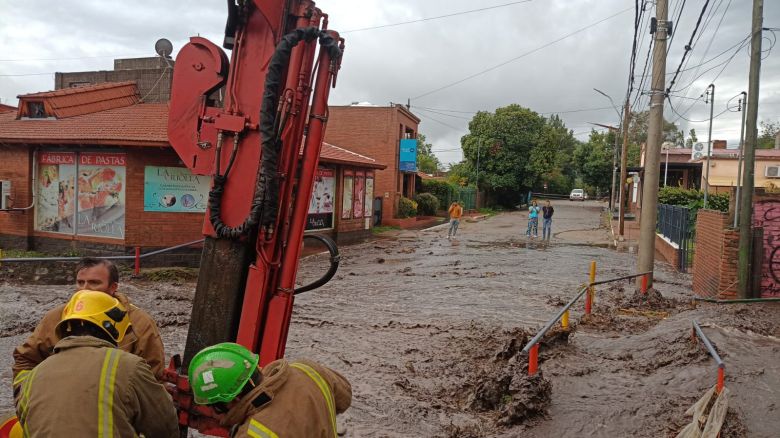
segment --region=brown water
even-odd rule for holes
[[[727,384],[732,392],[731,436],[772,436],[780,427],[777,405],[780,395],[778,305],[691,305],[690,278],[658,265],[655,285],[665,299],[647,303],[632,297],[633,286],[598,290],[593,316],[583,319],[581,302],[573,310],[574,329],[568,336],[559,333],[540,347],[540,377],[526,378],[526,357],[519,352],[526,340],[586,281],[589,261],[597,261],[599,279],[631,274],[636,263],[634,254],[608,249],[608,233],[600,226],[599,203],[555,203],[554,239],[548,244],[524,238],[525,218],[521,213],[504,214],[479,222],[464,221],[455,240],[446,240],[446,228],[399,232],[374,241],[342,248],[343,261],[336,277],[323,288],[297,296],[287,349],[288,358],[309,357],[341,371],[353,383],[353,407],[338,420],[348,428],[347,436],[539,436],[673,436],[687,420],[682,413],[715,382],[715,365],[701,346],[690,343],[690,325],[693,317],[703,324],[727,363]],[[51,304],[64,300],[71,291],[58,287],[7,285],[0,285],[0,352],[0,377],[8,390],[0,393],[0,410],[10,408],[10,352]],[[135,282],[123,282],[122,289],[158,320],[168,352],[183,351],[194,283],[170,284]],[[317,254],[301,262],[300,283],[307,283],[326,269],[326,256]]]

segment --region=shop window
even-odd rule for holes
[[[335,173],[334,169],[319,167],[316,174],[312,190],[311,200],[307,218],[306,230],[311,230],[328,229],[333,228],[333,221],[335,197]]]
[[[125,155],[119,153],[77,152],[41,152],[38,157],[38,167],[36,189],[38,194],[35,212],[35,229],[42,231],[123,239],[125,230],[125,190],[126,186]]]
[[[342,206],[341,219],[352,219],[353,199],[354,177],[354,172],[351,170],[345,170],[343,179],[342,202]]]

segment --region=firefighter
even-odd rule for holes
[[[149,366],[142,358],[116,348],[131,326],[127,311],[118,299],[102,292],[85,290],[75,293],[67,304],[55,329],[60,340],[55,345],[53,354],[31,370],[21,371],[14,380],[14,392],[17,415],[27,437],[89,437],[118,436],[177,437],[179,433],[177,417],[171,398],[163,386],[155,378]]]
[[[93,258],[83,258],[77,267],[76,274],[77,290],[87,289],[103,292],[118,299],[129,311],[129,316],[132,326],[130,331],[119,345],[120,349],[144,358],[157,378],[161,378],[164,368],[164,348],[155,322],[150,315],[141,309],[131,304],[125,295],[117,291],[119,278],[117,267],[109,260]],[[29,337],[13,351],[14,362],[13,373],[15,377],[21,370],[30,370],[52,354],[52,350],[59,339],[55,333],[55,327],[59,322],[65,305],[63,304],[48,311]]]
[[[337,434],[336,425],[336,414],[344,412],[351,404],[352,393],[350,383],[337,372],[320,365],[307,361],[289,363],[283,359],[275,361],[262,368],[258,367],[259,357],[244,347],[233,343],[221,343],[204,349],[194,356],[189,366],[189,379],[196,403],[212,405],[217,412],[225,413],[221,425],[232,428],[231,436],[273,438],[283,437],[335,438]]]

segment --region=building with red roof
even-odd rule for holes
[[[0,246],[49,252],[77,251],[83,253],[130,253],[135,247],[150,248],[168,247],[200,239],[211,178],[190,173],[167,141],[168,103],[142,103],[134,81],[81,86],[19,96],[19,106],[0,113],[0,181],[4,181],[2,197],[4,202],[0,215]],[[357,238],[370,232],[375,172],[386,167],[372,158],[326,142],[320,154],[320,166],[315,182],[307,230],[332,234],[339,240]],[[335,213],[345,204],[352,209],[348,217]]]

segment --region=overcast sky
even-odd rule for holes
[[[320,0],[317,6],[329,14],[330,28],[343,32],[347,46],[336,90],[332,90],[330,103],[338,106],[361,101],[381,105],[411,101],[412,111],[422,119],[419,130],[433,144],[439,158],[447,164],[461,160],[460,138],[468,132],[468,123],[474,112],[518,103],[541,113],[559,113],[579,139],[586,139],[591,122],[616,125],[619,119],[607,98],[592,91],[596,87],[612,97],[618,107],[625,97],[633,36],[634,0],[480,0]],[[173,42],[174,54],[196,33],[221,44],[226,12],[223,0],[110,2],[105,0],[79,1],[0,0],[2,6],[0,20],[0,101],[15,106],[16,95],[53,89],[53,72],[112,69],[114,58],[154,55],[154,42],[163,36]],[[686,131],[695,127],[700,141],[707,141],[709,105],[697,100],[711,81],[716,85],[714,114],[724,112],[713,124],[713,139],[725,139],[735,147],[739,139],[740,113],[727,111],[727,101],[748,88],[749,44],[738,50],[738,44],[750,34],[751,0],[710,0],[687,64],[673,88],[671,104],[691,122],[679,118],[667,104],[663,115]],[[759,120],[780,120],[780,46],[769,52],[775,35],[765,32],[759,111]],[[670,0],[670,16],[676,19],[681,3],[685,3],[669,53],[666,72],[675,72],[705,0]],[[636,75],[642,75],[649,44],[649,17],[655,15],[654,6],[648,2],[637,52]],[[780,28],[780,1],[764,1],[764,27]],[[647,97],[636,103],[637,110],[647,109]]]

